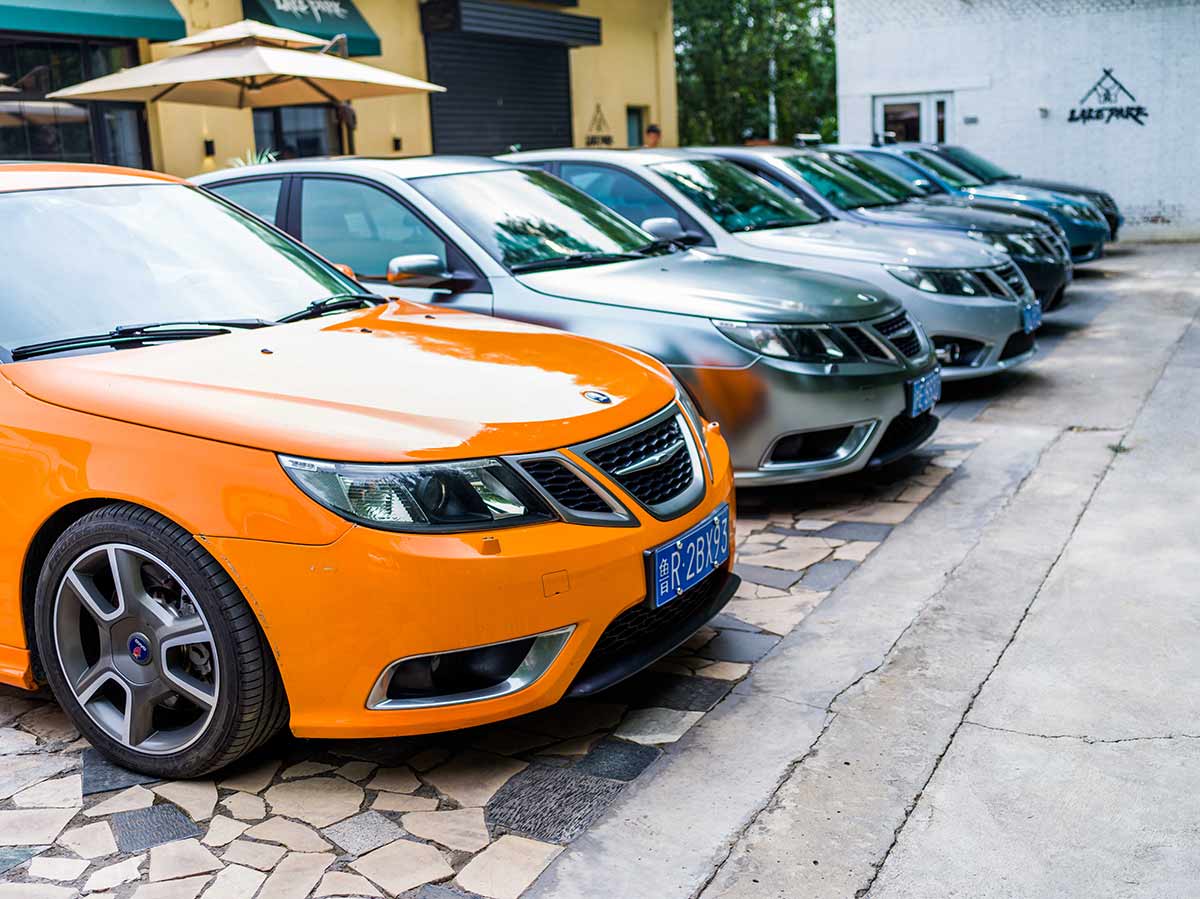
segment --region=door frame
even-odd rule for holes
[[[919,141],[933,143],[939,142],[936,130],[936,106],[938,101],[945,101],[945,133],[941,142],[953,143],[955,139],[954,93],[950,91],[935,91],[918,93],[874,95],[872,99],[872,134],[881,137],[884,131],[884,105],[911,103],[919,105],[920,125]]]

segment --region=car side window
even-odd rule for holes
[[[211,186],[208,189],[261,219],[275,225],[279,198],[283,183],[283,178],[264,178],[252,180]]]
[[[332,262],[349,266],[360,278],[385,279],[389,261],[397,256],[419,254],[437,255],[445,268],[447,261],[446,243],[408,207],[381,189],[360,182],[338,179],[311,177],[304,179],[300,207],[300,239]]]
[[[639,226],[645,219],[666,217],[679,219],[679,211],[636,177],[611,167],[576,163],[561,163],[560,177]]]

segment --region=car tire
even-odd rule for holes
[[[34,610],[39,657],[54,694],[79,731],[110,760],[123,767],[161,778],[195,778],[227,765],[264,743],[286,725],[289,711],[285,691],[272,652],[251,608],[224,569],[188,531],[154,511],[122,502],[96,509],[73,523],[54,544],[39,575]]]

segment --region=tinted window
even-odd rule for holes
[[[902,151],[906,157],[931,170],[940,177],[953,186],[961,188],[980,186],[984,183],[968,172],[933,153],[912,149],[906,149]]]
[[[582,253],[630,253],[650,243],[653,238],[586,194],[541,170],[513,169],[416,179],[411,183],[450,216],[494,257],[509,267],[572,257]]]
[[[434,254],[446,265],[446,245],[439,236],[399,200],[381,190],[361,182],[307,177],[303,182],[300,231],[302,240],[334,263],[347,265],[360,277],[383,279],[386,275],[389,261],[396,256],[416,254]]]
[[[890,205],[896,202],[889,195],[878,190],[848,171],[815,157],[804,155],[784,157],[783,162],[792,169],[825,198],[841,209]]]
[[[956,146],[943,146],[940,151],[958,166],[987,181],[998,181],[1018,177],[1003,168],[964,147]]]
[[[904,159],[887,153],[870,153],[866,155],[871,164],[909,184],[911,188],[923,196],[944,192],[939,186],[929,181],[924,172]]]
[[[698,160],[660,164],[652,167],[718,222],[726,231],[750,231],[810,224],[820,221],[819,217],[790,197],[784,196],[764,182],[731,163],[721,160]]]
[[[283,182],[281,177],[221,185],[211,186],[211,190],[264,220],[275,224],[278,201]]]
[[[343,153],[341,130],[334,107],[327,105],[299,105],[256,109],[252,112],[256,146],[259,152],[271,151],[280,159],[335,155]]]
[[[0,280],[0,344],[7,348],[65,337],[107,332],[119,325],[163,321],[263,318],[273,320],[333,294],[361,290],[301,247],[251,216],[185,185],[161,184],[0,193],[0,244],[6,253],[6,277]]]
[[[875,165],[874,161],[870,161],[846,152],[828,151],[822,155],[881,190],[899,199],[918,197],[924,195],[905,180]]]
[[[562,163],[561,168],[561,178],[617,212],[626,219],[639,224],[650,218],[662,217],[679,218],[678,210],[635,176],[610,167],[576,163]]]

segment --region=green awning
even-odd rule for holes
[[[130,38],[144,38],[154,41],[174,40],[186,36],[185,22],[170,0],[32,0],[0,0],[0,30],[24,31],[97,37]]]
[[[381,44],[378,36],[351,0],[241,0],[245,17],[327,39],[331,39],[339,34],[346,34],[349,56],[377,56],[381,54]]]

